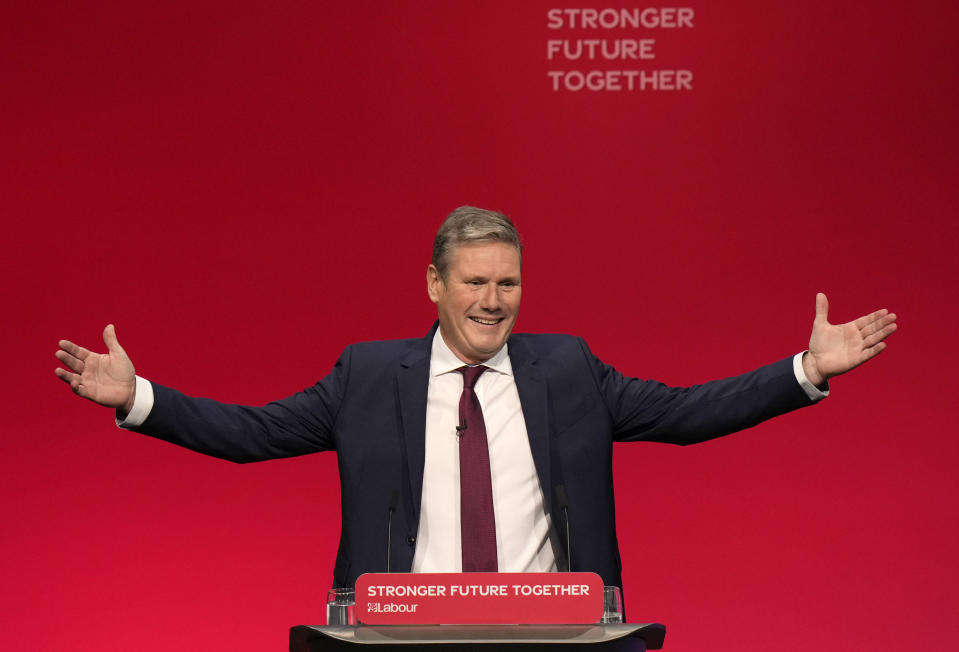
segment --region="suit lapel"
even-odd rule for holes
[[[521,339],[511,338],[509,342],[509,353],[535,465],[539,478],[547,512],[551,509],[552,494],[549,433],[548,390],[545,376],[538,363],[538,358]]]
[[[423,342],[423,346],[410,351],[401,361],[394,380],[400,415],[402,436],[405,443],[406,460],[408,465],[409,488],[412,508],[412,524],[414,528],[419,521],[425,459],[425,443],[426,411],[430,363],[430,349],[436,326],[435,324]]]

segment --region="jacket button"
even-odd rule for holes
[[[406,542],[409,546],[413,546],[415,544],[416,538],[411,535],[406,537]]]

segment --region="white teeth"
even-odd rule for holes
[[[480,324],[485,325],[493,325],[497,324],[500,320],[486,320],[479,318],[473,317],[469,317],[474,321]]]

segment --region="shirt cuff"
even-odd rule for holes
[[[793,368],[795,376],[797,380],[811,402],[818,402],[829,395],[828,381],[827,381],[825,390],[821,390],[813,384],[807,377],[804,371],[802,361],[806,351],[797,354],[793,360]]]
[[[121,419],[118,412],[116,419],[117,426],[124,428],[132,428],[137,427],[143,424],[152,410],[154,402],[154,395],[151,382],[136,375],[135,379],[136,389],[134,401],[132,408],[125,418]]]

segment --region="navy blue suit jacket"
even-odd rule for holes
[[[422,494],[428,373],[434,328],[426,338],[362,343],[347,347],[330,373],[313,387],[262,407],[237,406],[188,396],[154,383],[155,404],[147,420],[136,430],[206,454],[242,463],[330,450],[337,451],[342,500],[342,532],[333,576],[336,585],[351,586],[361,573],[386,571],[387,514],[392,494],[400,493],[400,503],[394,518],[391,557],[393,571],[411,570]],[[653,441],[680,444],[696,443],[755,425],[762,420],[811,403],[794,376],[791,357],[749,373],[688,388],[672,388],[656,382],[627,378],[595,357],[582,339],[570,336],[514,334],[507,343],[534,459],[548,510],[557,531],[559,564],[565,569],[565,520],[552,503],[557,484],[567,488],[573,571],[596,571],[607,585],[621,586],[621,563],[616,534],[612,473],[613,441]]]

